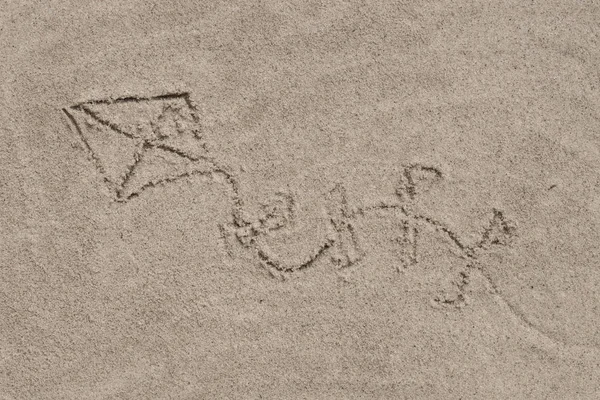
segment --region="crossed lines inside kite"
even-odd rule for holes
[[[169,182],[198,173],[208,174],[219,169],[207,154],[198,123],[198,117],[187,93],[177,93],[150,97],[125,97],[114,99],[89,101],[62,109],[75,128],[116,201],[126,201],[139,195],[144,189],[163,183]]]

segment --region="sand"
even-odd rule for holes
[[[416,1],[412,2],[308,1],[52,1],[0,0],[0,169],[0,399],[599,399],[600,391],[600,3],[592,1]]]

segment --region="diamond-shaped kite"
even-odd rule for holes
[[[176,180],[200,172],[208,173],[215,168],[207,156],[199,129],[198,117],[187,93],[148,97],[128,97],[84,102],[63,110],[73,125],[90,154],[109,189],[114,192],[117,201],[126,201],[137,196],[148,187]]]

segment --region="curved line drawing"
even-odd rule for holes
[[[478,254],[493,246],[508,246],[517,233],[516,225],[500,210],[493,209],[486,229],[475,244],[469,246],[455,232],[442,222],[413,210],[412,202],[443,178],[442,172],[434,166],[414,164],[404,166],[393,202],[383,202],[351,208],[344,185],[338,182],[328,193],[326,212],[329,233],[319,246],[309,253],[303,261],[288,265],[269,251],[259,240],[277,231],[293,225],[296,217],[294,196],[288,193],[277,193],[273,204],[268,205],[261,215],[252,220],[244,216],[244,205],[237,178],[230,168],[222,165],[207,152],[200,131],[200,118],[189,94],[184,92],[147,97],[132,96],[83,102],[62,110],[74,131],[83,143],[85,150],[105,183],[113,193],[113,201],[123,203],[133,200],[149,189],[162,186],[197,175],[219,178],[229,188],[233,223],[218,225],[221,237],[226,243],[232,238],[245,249],[252,251],[261,266],[274,278],[284,279],[286,275],[306,270],[328,256],[331,263],[341,269],[348,268],[360,262],[366,256],[360,245],[360,236],[355,222],[376,212],[388,212],[401,217],[401,236],[397,242],[404,250],[399,270],[416,266],[419,261],[419,225],[424,224],[445,235],[465,261],[465,268],[461,271],[455,284],[458,293],[454,298],[436,297],[432,302],[441,307],[458,309],[465,306],[471,273],[480,273],[491,289],[493,296],[525,326],[555,344],[573,347],[538,328],[521,312],[507,300],[479,260]],[[123,162],[121,173],[110,176],[106,163],[100,155],[101,142],[92,143],[94,139],[84,132],[84,124],[99,126],[120,136],[131,148],[130,163]],[[160,152],[192,164],[189,169],[175,174],[146,180],[128,192],[124,189],[138,174],[145,156],[150,152]],[[127,128],[104,115],[98,110],[121,105],[132,106],[145,106],[151,103],[156,111],[147,127],[135,131],[135,124],[129,124]],[[169,117],[169,112],[176,114],[173,133],[166,135],[162,131]],[[177,144],[177,140],[186,135],[196,144],[191,147]],[[179,122],[188,123],[191,127],[179,129]]]

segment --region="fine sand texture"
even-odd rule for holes
[[[594,0],[500,1],[368,1],[270,0],[248,1],[134,0],[130,1],[0,0],[0,399],[486,399],[600,399],[600,3]]]

